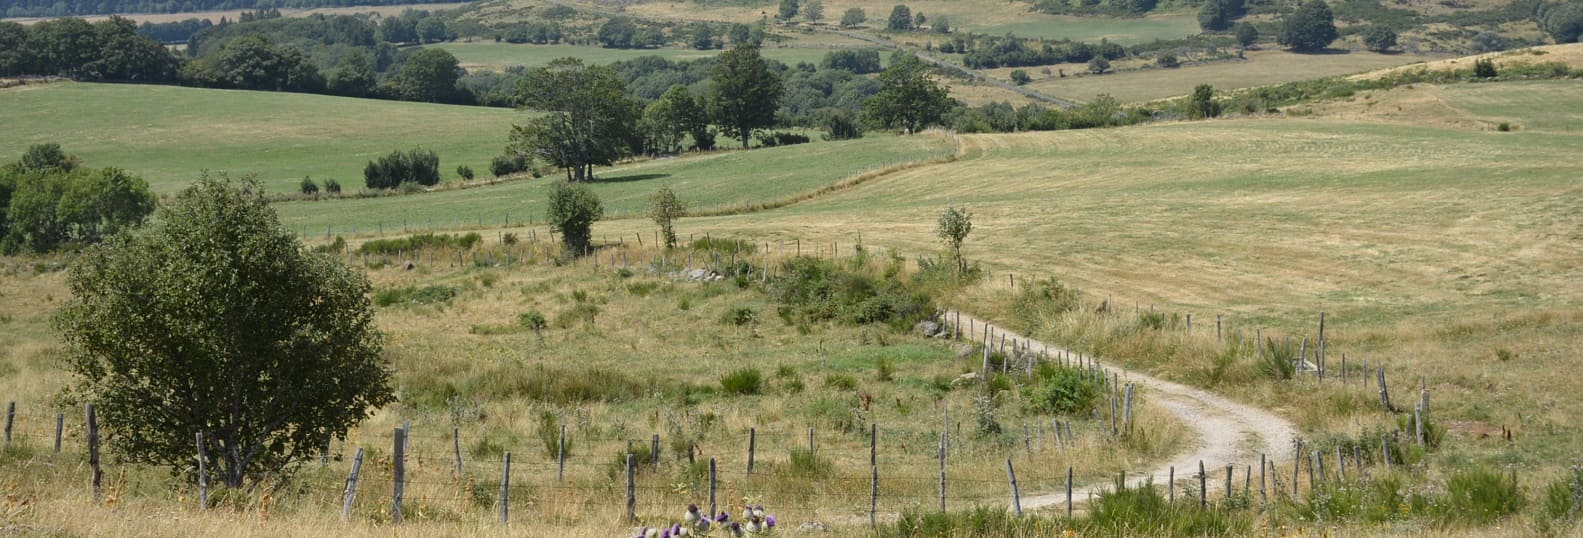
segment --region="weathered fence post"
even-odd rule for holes
[[[460,449],[459,428],[453,428],[453,441],[455,460],[455,476],[457,479],[461,479],[463,475],[463,461]]]
[[[90,403],[86,404],[87,440],[91,473],[91,483],[94,500],[98,501],[100,497],[102,477],[102,471],[100,467],[99,446],[100,437],[95,406]]]
[[[941,431],[939,447],[939,500],[940,510],[942,513],[946,512],[946,496],[947,488],[946,465],[946,452],[947,434]]]
[[[877,532],[877,506],[879,478],[877,466],[871,466],[872,475],[871,480],[871,502],[870,511],[871,529]]]
[[[402,517],[402,504],[404,493],[404,474],[405,468],[404,464],[406,444],[406,430],[398,428],[394,431],[393,454],[393,478],[392,523],[397,524],[401,523]]]
[[[1267,503],[1267,486],[1266,471],[1267,465],[1266,454],[1260,453],[1260,460],[1261,464],[1260,481],[1261,503]]]
[[[1382,366],[1378,368],[1377,376],[1380,400],[1384,410],[1388,412],[1392,411],[1388,391],[1385,374],[1385,368]]]
[[[560,427],[560,433],[558,438],[557,453],[557,482],[564,482],[564,474],[566,451],[566,427],[563,423]]]
[[[754,460],[756,445],[756,428],[750,428],[750,431],[748,447],[747,474],[752,475],[754,468]]]
[[[713,518],[717,516],[717,504],[716,500],[717,484],[716,459],[711,457],[709,461],[709,517]]]
[[[64,413],[57,413],[57,417],[54,440],[54,452],[59,453],[61,449],[64,425]]]
[[[1170,466],[1168,472],[1168,505],[1174,506],[1175,491],[1174,472],[1174,466]]]
[[[343,494],[343,504],[341,516],[343,523],[348,521],[353,504],[355,500],[361,465],[363,460],[364,449],[359,447],[354,457],[352,465]]]
[[[1228,498],[1232,497],[1233,493],[1232,488],[1234,465],[1228,464],[1226,467],[1225,496]]]
[[[1073,516],[1073,487],[1074,471],[1073,467],[1069,465],[1067,474],[1066,475],[1065,491],[1066,495],[1066,517],[1070,520]]]
[[[509,492],[511,461],[511,453],[506,451],[503,455],[501,482],[499,500],[499,517],[501,525],[507,525],[509,521]]]
[[[16,404],[15,400],[8,403],[8,405],[4,428],[4,444],[8,446],[12,439],[13,424],[14,420]]]
[[[660,459],[660,437],[657,433],[652,436],[651,453],[651,465],[658,469]]]
[[[206,510],[208,502],[208,479],[206,470],[206,455],[203,440],[202,433],[195,433],[195,441],[197,452],[197,462],[200,510]]]
[[[871,424],[870,447],[870,460],[871,466],[877,466],[877,424]]]
[[[1388,436],[1384,433],[1381,434],[1382,450],[1382,454],[1383,460],[1388,470],[1392,467],[1391,452]]]
[[[1207,509],[1207,474],[1203,460],[1200,460],[1200,471],[1198,475],[1200,483],[1199,493],[1200,497],[1200,509]]]
[[[635,455],[628,453],[626,459],[625,467],[626,477],[626,521],[631,522],[636,521],[635,508],[636,504],[635,493]]]
[[[1022,517],[1022,510],[1020,502],[1020,495],[1013,466],[1009,457],[1006,462],[1013,504],[1014,513],[1017,518]]]

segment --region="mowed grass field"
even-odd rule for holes
[[[201,89],[165,86],[61,83],[0,90],[0,161],[13,161],[31,144],[56,142],[91,166],[118,166],[144,177],[157,193],[178,191],[204,170],[229,172],[233,177],[252,172],[270,192],[295,191],[303,176],[338,179],[344,188],[355,190],[362,185],[362,170],[367,161],[395,150],[421,146],[439,153],[442,177],[454,180],[456,165],[465,164],[486,175],[490,159],[501,152],[512,124],[526,120],[526,114],[515,110],[345,98],[303,94]]]
[[[775,201],[820,189],[857,175],[906,162],[945,157],[955,150],[953,144],[945,135],[929,134],[906,137],[871,135],[856,141],[826,142],[661,159],[596,170],[597,180],[589,185],[600,197],[608,217],[641,216],[648,205],[648,197],[662,186],[669,186],[693,210],[722,210]],[[335,233],[397,232],[404,228],[440,228],[483,224],[498,226],[510,221],[543,221],[545,202],[550,185],[564,176],[554,173],[545,177],[477,188],[388,197],[290,202],[277,205],[284,223],[314,236],[328,228]]]
[[[579,45],[540,45],[482,42],[456,42],[430,45],[454,54],[465,69],[503,70],[512,66],[539,67],[562,57],[578,57],[587,64],[598,65],[656,55],[673,61],[685,61],[711,57],[719,54],[721,50],[699,50],[675,48],[641,49],[616,49]],[[817,65],[832,48],[771,47],[762,49],[762,56],[793,66],[803,62]],[[888,60],[888,54],[882,54],[882,60]]]
[[[1362,51],[1328,54],[1299,54],[1278,50],[1248,51],[1245,60],[1219,61],[1202,64],[1189,64],[1175,69],[1153,68],[1124,71],[1102,75],[1090,75],[1084,64],[1067,64],[1049,67],[1053,74],[1063,69],[1068,77],[1044,76],[1040,68],[1023,68],[1036,79],[1027,86],[1044,94],[1087,102],[1100,94],[1108,94],[1123,102],[1145,101],[1190,94],[1197,84],[1211,84],[1218,90],[1252,87],[1324,77],[1350,74],[1438,59],[1442,56],[1406,54],[1380,54]],[[1010,69],[992,70],[996,76],[1008,80]]]

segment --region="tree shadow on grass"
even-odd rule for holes
[[[672,174],[664,173],[652,173],[650,174],[635,174],[625,175],[603,176],[597,178],[594,183],[614,183],[642,181],[670,177]]]

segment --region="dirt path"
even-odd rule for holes
[[[1163,484],[1174,466],[1178,481],[1195,475],[1201,460],[1208,470],[1210,491],[1217,491],[1215,485],[1224,483],[1224,470],[1227,465],[1236,465],[1235,473],[1240,478],[1248,466],[1258,464],[1260,453],[1274,457],[1289,453],[1296,430],[1289,421],[1265,410],[1242,404],[1202,390],[1112,366],[1104,366],[1107,372],[1119,373],[1123,378],[1140,386],[1149,402],[1161,406],[1197,433],[1197,443],[1191,449],[1175,455],[1150,469],[1131,469],[1127,471],[1129,485],[1139,485],[1152,478],[1156,484]],[[995,334],[1004,334],[1007,342],[1058,357],[1067,350],[1010,332],[988,323]],[[1064,506],[1067,498],[1064,491],[1050,493],[1038,492],[1023,497],[1021,503],[1024,510]],[[1072,496],[1074,503],[1086,502],[1088,496],[1110,486],[1106,483],[1075,487]],[[982,333],[985,321],[964,313],[951,311],[945,319],[970,325]]]

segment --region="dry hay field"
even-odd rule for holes
[[[1166,69],[1152,66],[1100,75],[1089,75],[1086,64],[1065,64],[1048,66],[1051,76],[1043,75],[1043,68],[1022,68],[1035,79],[1027,86],[1041,93],[1081,101],[1088,101],[1100,94],[1108,94],[1122,102],[1146,101],[1190,94],[1197,84],[1210,84],[1219,90],[1253,87],[1323,77],[1375,71],[1379,69],[1436,60],[1442,56],[1406,54],[1382,54],[1360,51],[1319,54],[1301,54],[1278,50],[1247,51],[1245,60],[1212,61],[1198,64],[1186,63],[1180,68]],[[990,71],[1000,78],[1009,79],[1010,68]],[[1067,77],[1059,77],[1059,71],[1064,71]]]

